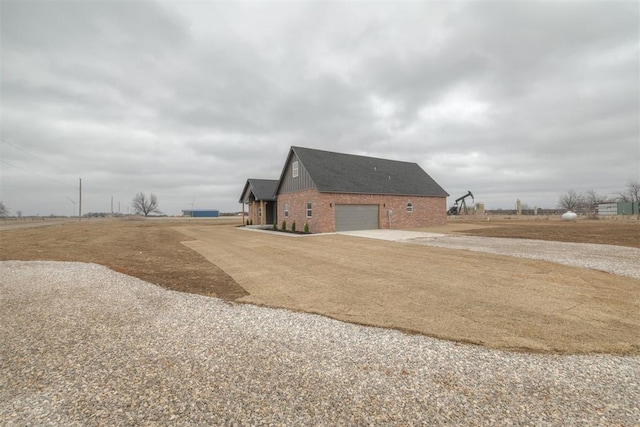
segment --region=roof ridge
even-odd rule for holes
[[[384,158],[358,154],[343,153],[334,151],[324,150],[306,147],[297,146],[293,146],[290,148],[294,150],[299,149],[318,152],[333,154],[344,156],[349,156],[370,159],[378,160],[388,162],[394,162],[410,164],[419,164],[416,162],[401,160],[390,159]]]

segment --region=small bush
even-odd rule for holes
[[[249,223],[249,219],[246,220],[246,224],[248,227]]]
[[[296,231],[296,225],[295,220],[292,224],[291,231],[294,232]]]
[[[277,225],[275,221],[272,227],[273,231],[277,231]]]
[[[286,220],[282,222],[281,229],[282,231],[286,231],[287,225]]]
[[[309,233],[309,227],[308,223],[305,223],[304,226],[304,233],[307,234]]]
[[[249,220],[249,225],[253,225],[253,220],[251,220],[253,219]]]

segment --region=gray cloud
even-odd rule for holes
[[[201,2],[23,1],[3,0],[1,8],[1,137],[24,150],[2,142],[2,199],[9,208],[29,214],[70,213],[79,177],[84,179],[86,211],[108,211],[112,195],[125,208],[137,191],[156,192],[163,210],[172,215],[192,205],[233,211],[246,177],[277,178],[290,144],[419,162],[454,198],[470,189],[489,207],[512,207],[517,197],[530,205],[554,207],[559,194],[571,188],[609,193],[621,190],[629,178],[640,178],[640,40],[639,5],[634,2],[412,2],[395,4],[350,2]]]

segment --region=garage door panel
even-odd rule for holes
[[[347,231],[373,229],[379,229],[379,205],[354,205],[356,204],[342,205],[337,204],[335,209],[336,231]]]

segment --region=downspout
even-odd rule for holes
[[[392,214],[393,212],[390,208],[387,213],[388,213],[388,219],[389,229],[392,229]]]

